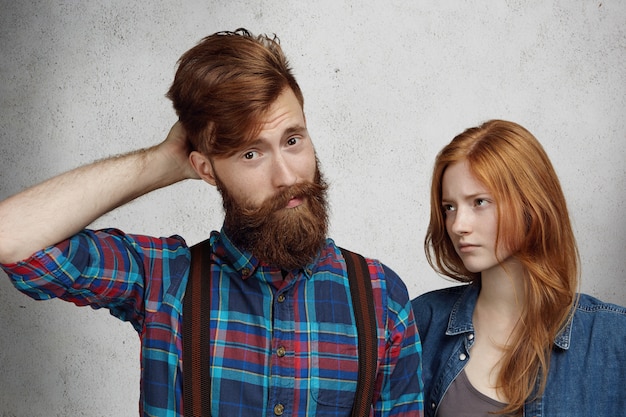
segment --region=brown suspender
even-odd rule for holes
[[[367,263],[361,255],[340,248],[346,263],[353,306],[358,335],[358,380],[352,412],[352,417],[365,417],[370,415],[374,388],[376,378],[378,353],[377,348],[377,327],[373,294],[370,275]]]
[[[209,325],[210,321],[210,279],[202,280],[203,276],[210,277],[210,244],[208,239],[191,247],[191,260],[190,273],[183,302],[183,396],[184,416],[189,417],[210,417],[210,359],[209,355],[210,337]],[[358,337],[358,380],[352,412],[352,417],[366,417],[370,414],[377,368],[377,327],[371,279],[367,263],[362,256],[344,249],[340,248],[346,263]]]
[[[183,400],[184,415],[190,417],[210,417],[210,360],[209,356],[210,336],[209,326],[210,320],[210,280],[202,280],[203,275],[210,276],[210,243],[208,239],[191,247],[191,259],[190,272],[183,302]]]

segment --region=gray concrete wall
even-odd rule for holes
[[[404,277],[412,296],[450,284],[429,270],[422,247],[427,219],[429,175],[436,152],[456,134],[489,118],[505,118],[524,124],[543,142],[557,169],[569,202],[583,260],[583,290],[608,301],[626,304],[625,266],[626,224],[624,217],[626,198],[626,3],[620,0],[397,1],[230,1],[138,2],[125,0],[65,2],[26,0],[0,3],[0,200],[64,170],[111,155],[154,144],[163,138],[176,117],[164,95],[172,79],[177,58],[207,33],[244,26],[255,32],[277,32],[305,93],[308,124],[331,187],[332,235],[339,244],[382,260]],[[35,302],[16,292],[0,272],[0,416],[137,416],[139,381],[139,342],[131,327],[109,316],[107,312],[76,307],[59,301]],[[178,233],[194,244],[222,223],[219,195],[200,182],[188,182],[147,196],[106,216],[93,226],[115,226],[130,232],[163,235]]]

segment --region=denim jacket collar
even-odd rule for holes
[[[473,313],[480,290],[480,285],[477,283],[471,283],[468,287],[457,300],[452,309],[450,316],[446,334],[450,336],[474,331],[472,320]]]

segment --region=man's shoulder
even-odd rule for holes
[[[378,258],[374,258],[343,246],[338,246],[332,238],[326,238],[326,244],[322,251],[322,259],[326,257],[332,257],[336,260],[342,259],[344,256],[344,252],[350,252],[364,258],[368,266],[376,268],[376,270],[380,270],[381,273],[388,272],[392,275],[396,276],[397,274],[387,266],[381,262]]]
[[[401,281],[400,277],[389,267],[380,261],[379,259],[368,256],[347,248],[338,246],[332,239],[328,238],[325,250],[327,256],[331,256],[338,260],[344,257],[344,253],[345,251],[353,253],[363,258],[369,267],[370,273],[372,280],[380,280],[380,279],[396,281],[397,280]]]
[[[343,265],[345,261],[343,251],[348,251],[354,253],[363,258],[368,266],[370,277],[372,281],[372,285],[383,290],[388,298],[401,302],[408,301],[408,291],[404,282],[398,274],[392,269],[377,258],[364,255],[353,250],[338,246],[332,239],[328,238],[322,258],[332,258],[334,262],[337,262]]]

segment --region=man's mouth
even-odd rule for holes
[[[286,207],[284,208],[294,208],[301,205],[303,203],[304,199],[301,197],[292,197],[287,203]]]

